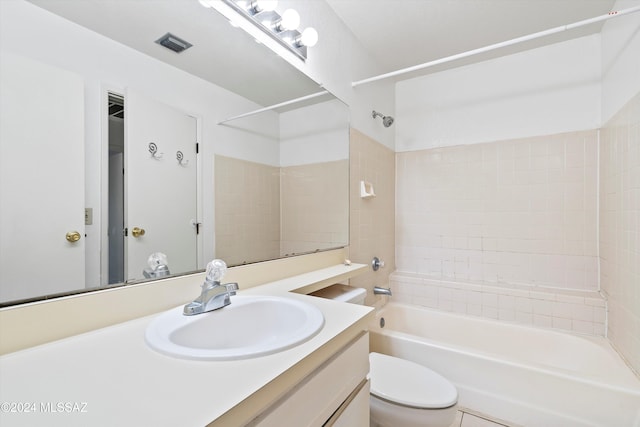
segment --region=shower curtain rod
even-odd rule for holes
[[[269,106],[263,108],[239,115],[231,117],[219,122],[218,125],[220,125],[233,120],[246,117],[257,114],[262,112],[267,111],[285,106],[304,101],[318,97],[328,93],[327,89],[322,91],[280,103]]]
[[[358,81],[352,82],[352,87],[389,78],[441,64],[464,58],[508,46],[535,39],[549,35],[576,28],[628,14],[640,11],[640,6],[636,6],[629,8],[610,12],[607,14],[565,25],[523,36],[506,41],[471,50],[442,58],[418,65],[387,73]]]

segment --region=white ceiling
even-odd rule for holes
[[[213,11],[205,11],[196,0],[29,0],[37,5],[117,41],[246,97],[262,105],[269,105],[318,91],[318,85],[263,46],[259,46],[239,29],[231,28],[226,20]],[[326,0],[380,66],[380,72],[388,72],[555,27],[608,13],[616,0]],[[602,23],[581,28],[432,69],[434,71],[601,31]],[[153,42],[168,31],[193,43],[193,47],[178,55]]]
[[[616,0],[326,0],[380,66],[383,72],[389,72],[544,30],[605,14],[611,11]],[[598,32],[603,27],[600,23],[529,42],[466,61],[483,59]]]
[[[240,29],[231,27],[226,19],[212,9],[204,9],[197,0],[28,0],[39,6],[102,35],[234,92],[261,105],[271,105],[320,91],[319,85],[270,50],[256,43],[254,39]],[[179,54],[169,50],[153,42],[168,32],[193,44],[191,48]],[[71,45],[82,41],[69,41]]]

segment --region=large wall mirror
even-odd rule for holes
[[[261,146],[267,150],[257,157],[255,151],[250,158],[240,152],[237,156],[215,155],[215,213],[216,255],[234,265],[294,255],[343,246],[348,243],[349,201],[349,157],[348,110],[345,104],[327,94],[311,105],[302,105],[258,114],[224,123],[233,130],[232,139],[237,140],[249,135],[263,139]]]
[[[233,266],[348,245],[348,107],[329,94],[234,120],[225,119],[321,91],[318,85],[213,10],[203,8],[197,0],[123,2],[108,0],[2,0],[0,8],[0,306],[199,271],[215,256]],[[179,54],[155,42],[169,32],[193,45]]]

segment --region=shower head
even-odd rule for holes
[[[382,118],[383,125],[386,127],[390,127],[394,122],[394,118],[391,116],[385,116],[382,114],[374,110],[373,112],[372,110],[372,116],[374,119],[379,116]]]

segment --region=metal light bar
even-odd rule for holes
[[[307,46],[297,43],[297,40],[300,40],[301,34],[296,30],[277,31],[275,27],[265,24],[261,18],[271,23],[278,22],[281,17],[276,11],[254,12],[249,8],[248,10],[238,5],[235,0],[222,0],[222,2],[231,8],[236,12],[251,22],[262,31],[273,39],[279,44],[293,53],[299,58],[306,62],[307,56]]]
[[[352,82],[352,87],[381,80],[424,69],[437,65],[450,62],[478,54],[513,45],[538,38],[602,21],[628,14],[640,11],[640,6],[636,6],[618,11],[612,11],[607,14],[566,25],[561,26],[505,41],[453,55],[418,65],[387,73],[358,81]]]

